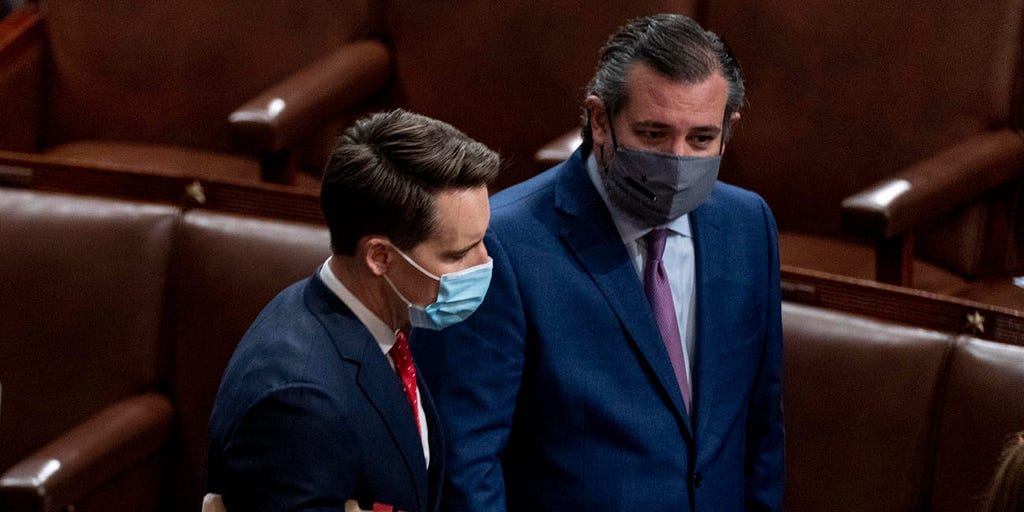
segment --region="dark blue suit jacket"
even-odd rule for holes
[[[207,491],[222,493],[227,511],[343,510],[346,499],[356,499],[368,510],[374,502],[387,503],[407,512],[436,510],[444,461],[443,437],[431,397],[422,384],[420,390],[430,432],[431,460],[429,476],[413,415],[398,377],[368,330],[317,276],[292,284],[268,304],[239,343],[224,374],[210,421]]]
[[[719,182],[709,200],[690,214],[696,254],[696,340],[692,368],[694,412],[687,414],[641,282],[607,210],[587,174],[579,150],[569,161],[492,197],[492,224],[485,242],[494,260],[495,275],[483,306],[465,322],[435,334],[417,333],[414,350],[438,403],[450,448],[442,510],[459,511],[604,511],[704,511],[778,510],[781,506],[783,470],[783,429],[781,403],[782,343],[776,225],[767,206],[757,195]]]

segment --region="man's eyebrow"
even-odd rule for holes
[[[721,133],[722,129],[719,125],[705,125],[703,126],[697,126],[692,128],[691,131],[694,132],[714,135],[715,134]]]
[[[660,129],[662,130],[671,128],[671,125],[667,123],[656,121],[646,120],[648,121],[638,121],[630,124],[632,129]],[[722,128],[717,125],[703,125],[690,128],[690,133],[698,133],[712,135],[716,135],[722,132]]]
[[[641,121],[633,122],[630,126],[634,129],[642,129],[646,128],[651,129],[665,129],[671,127],[668,123],[646,120],[648,121]]]

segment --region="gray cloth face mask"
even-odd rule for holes
[[[721,156],[705,157],[678,156],[671,154],[629,149],[617,147],[603,177],[604,183],[610,199],[625,212],[647,226],[660,226],[694,210],[708,199],[714,187],[719,170]]]

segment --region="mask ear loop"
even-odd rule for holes
[[[613,144],[613,152],[618,150],[617,140],[613,124],[612,110],[605,105],[606,115],[608,121],[609,129]]]
[[[724,145],[727,137],[729,133],[729,126],[727,123],[729,122],[730,114],[728,106],[726,106],[723,116],[722,132],[722,136],[720,141],[719,156],[723,156],[724,152]]]

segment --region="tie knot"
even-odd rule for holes
[[[648,260],[651,261],[660,261],[663,255],[668,234],[668,230],[664,228],[655,228],[644,237],[645,238]]]
[[[397,364],[405,364],[411,360],[411,354],[406,335],[400,331],[395,334],[395,342],[389,351],[389,353]]]

